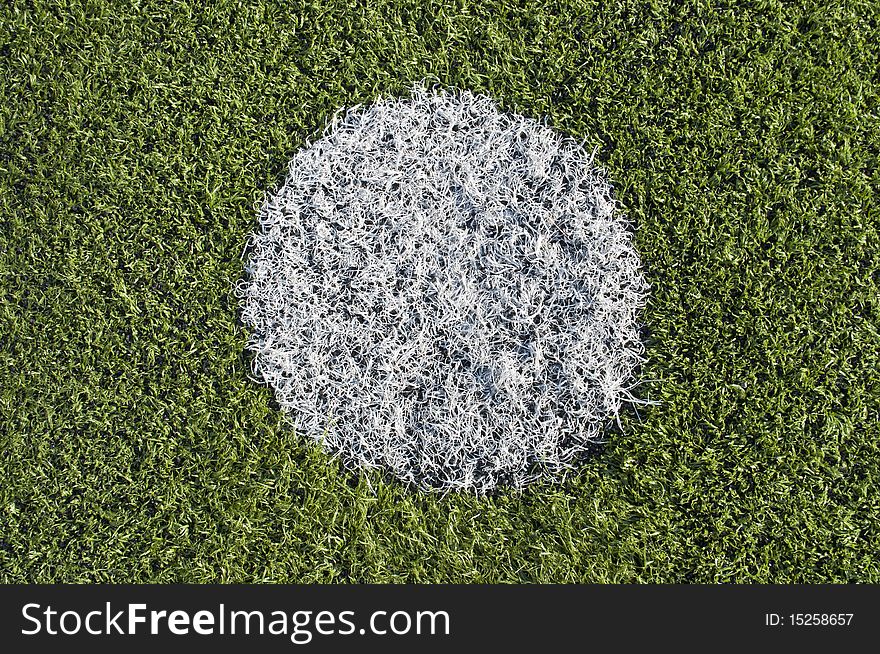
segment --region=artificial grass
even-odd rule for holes
[[[428,2],[417,0],[350,7],[348,2],[217,3],[208,11],[183,3],[3,3],[0,14],[0,580],[7,582],[168,581],[746,582],[880,581],[880,248],[878,71],[880,67],[880,5],[876,2]],[[424,76],[490,95],[594,146],[637,230],[636,239],[653,292],[644,315],[648,357],[641,394],[662,403],[634,416],[567,482],[487,497],[420,495],[374,473],[353,476],[285,427],[268,389],[251,381],[233,286],[242,275],[240,256],[263,192],[282,181],[288,159],[339,107],[406,90]]]

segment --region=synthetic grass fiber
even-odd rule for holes
[[[384,467],[409,484],[424,489],[488,492],[500,484],[518,488],[540,477],[558,478],[600,440],[602,427],[619,414],[623,400],[631,400],[632,375],[642,352],[636,319],[647,289],[627,227],[613,201],[612,191],[578,143],[533,120],[499,111],[491,99],[464,91],[431,90],[420,84],[408,96],[348,110],[327,128],[323,137],[294,156],[285,183],[260,208],[261,231],[249,239],[248,279],[239,286],[244,323],[253,329],[254,373],[274,389],[276,399],[298,429],[353,468]]]
[[[4,2],[0,13],[0,579],[9,582],[151,581],[774,582],[880,581],[880,235],[879,7],[877,2],[494,2],[265,2],[219,2],[206,9],[188,2]],[[264,191],[282,185],[287,163],[341,108],[403,94],[425,78],[496,98],[503,110],[538,119],[581,141],[614,183],[615,199],[638,228],[633,237],[652,296],[643,311],[645,356],[638,395],[661,404],[621,415],[621,430],[560,485],[538,482],[519,492],[422,494],[376,471],[353,474],[288,426],[270,388],[253,383],[235,286],[244,275],[242,244],[255,229]]]

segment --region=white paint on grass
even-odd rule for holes
[[[296,153],[283,186],[265,202],[259,214],[261,229],[249,242],[245,279],[239,287],[257,377],[269,384],[298,431],[316,439],[350,466],[382,467],[422,489],[487,491],[500,484],[519,487],[542,476],[558,477],[572,466],[631,397],[632,376],[643,352],[636,319],[648,292],[624,217],[615,205],[610,187],[580,145],[535,120],[503,112],[486,96],[416,87],[409,98],[386,100],[338,114],[321,139]]]

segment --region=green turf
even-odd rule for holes
[[[553,582],[880,581],[880,80],[880,2],[483,2],[407,0],[354,8],[351,2],[218,2],[206,12],[182,2],[120,2],[3,2],[0,20],[0,580],[8,582],[95,581],[368,581]],[[648,356],[642,393],[663,404],[624,420],[624,430],[567,482],[487,498],[421,496],[375,474],[354,478],[285,427],[268,389],[251,381],[233,286],[242,274],[241,253],[263,191],[282,181],[288,159],[339,107],[404,90],[424,76],[484,93],[594,145],[638,231],[636,238],[654,294],[645,315]]]

